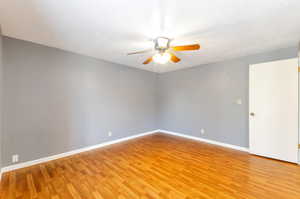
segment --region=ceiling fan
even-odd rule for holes
[[[171,39],[170,39],[166,37],[159,37],[153,40],[154,44],[154,48],[155,54],[144,61],[143,64],[148,64],[152,61],[153,61],[160,64],[164,64],[171,60],[172,62],[176,63],[180,61],[181,59],[176,56],[172,51],[182,51],[199,50],[201,45],[197,44],[178,46],[170,46]],[[128,53],[128,55],[139,54],[145,53],[154,51],[153,50],[154,49],[149,49],[149,50],[138,51],[136,52]]]

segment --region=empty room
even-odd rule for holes
[[[187,1],[171,0],[74,0],[70,1],[36,0],[0,0],[0,199],[300,199],[300,137],[299,130],[300,18],[300,0],[191,0]]]

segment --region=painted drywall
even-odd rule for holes
[[[300,0],[160,0],[58,0],[59,4],[54,0],[1,0],[0,13],[1,22],[5,28],[5,35],[60,48],[139,68],[152,70],[158,72],[182,69],[200,64],[216,62],[225,59],[252,54],[258,52],[283,48],[297,44],[300,33],[300,23],[299,16]],[[172,45],[181,45],[199,42],[204,49],[198,52],[190,52],[179,54],[182,61],[175,65],[170,63],[163,66],[152,64],[145,66],[141,63],[153,54],[151,52],[143,55],[128,56],[125,54],[133,51],[153,48],[153,43],[148,40],[157,36],[169,36],[172,40]]]
[[[252,64],[264,62],[295,57],[297,56],[297,47],[290,48],[244,57],[219,63],[204,65],[183,70],[162,74],[158,76],[159,90],[158,98],[159,104],[159,127],[165,130],[172,131],[225,143],[244,147],[248,147],[248,140],[249,136],[248,127],[248,70],[249,64]],[[202,127],[206,131],[201,135]],[[237,104],[240,99],[243,104]]]
[[[300,127],[299,129],[300,123],[300,105],[299,107],[300,103],[300,97],[298,97],[299,102],[298,103],[298,112],[299,114],[298,119],[299,119],[298,123],[299,121],[298,126],[298,161],[300,165],[300,147],[299,149],[300,143]],[[298,67],[300,67],[300,43],[299,41],[298,48]],[[299,75],[300,73],[298,73],[298,80],[299,94],[300,92],[300,81],[299,77],[300,77]],[[298,71],[300,72],[299,69]]]
[[[20,162],[28,161],[61,153],[76,149],[157,129],[157,99],[157,74],[107,62],[28,42],[10,38],[4,37],[3,42],[4,74],[4,125],[3,166],[11,165],[12,154],[19,154]],[[108,137],[108,131],[112,131],[112,136]]]
[[[92,58],[20,40],[4,37],[3,42],[4,77],[3,114],[3,166],[11,165],[11,155],[19,154],[20,162],[29,161],[133,135],[157,129],[162,129],[244,147],[248,147],[248,65],[262,62],[289,58],[298,56],[296,47],[240,58],[219,63],[211,64],[163,74],[157,74],[106,62]],[[111,137],[107,136],[109,130],[113,133]],[[240,98],[243,104],[236,104]],[[199,131],[203,128],[205,131],[204,135]]]
[[[3,69],[2,46],[2,38],[1,25],[0,28],[0,169],[2,166],[2,137],[3,129],[2,120],[3,116],[2,118],[3,110],[2,103],[3,99],[2,101],[3,85]],[[1,175],[0,177],[1,179]]]

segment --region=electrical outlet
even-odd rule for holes
[[[109,138],[111,135],[112,137],[112,132],[110,130],[108,133]]]
[[[16,154],[12,156],[12,162],[15,163],[19,161],[19,156],[20,155]]]
[[[202,135],[206,132],[204,131],[206,130],[202,129],[200,131]]]

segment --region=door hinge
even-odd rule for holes
[[[300,72],[300,67],[298,67],[298,72]]]
[[[300,144],[298,144],[298,149],[300,149]]]

